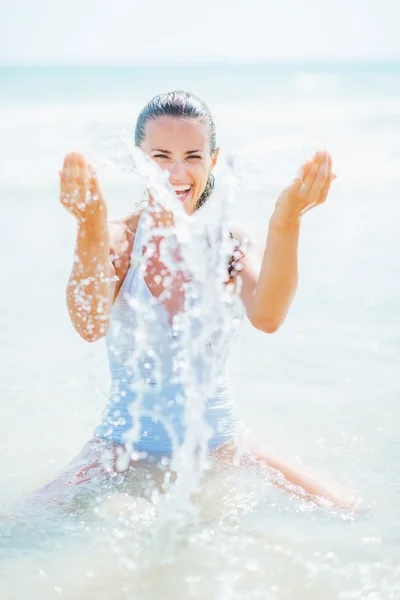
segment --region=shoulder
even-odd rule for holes
[[[240,256],[239,260],[243,260],[246,256],[261,248],[258,240],[255,235],[248,230],[237,224],[231,223],[229,226],[230,235],[233,240],[234,244],[234,249]]]
[[[257,246],[258,244],[256,237],[251,232],[244,228],[240,225],[232,222],[229,226],[229,231],[233,239],[237,240],[240,244],[242,246],[248,247],[253,246]]]
[[[141,212],[141,210],[124,218],[111,221],[108,223],[108,227],[110,244],[110,257],[112,262],[117,266],[120,261],[129,260],[132,250],[135,236]]]
[[[228,270],[230,277],[234,276],[240,271],[247,274],[251,273],[253,277],[258,273],[261,266],[261,262],[264,251],[257,237],[246,229],[239,225],[234,224],[230,224],[229,229],[234,244],[232,256]]]

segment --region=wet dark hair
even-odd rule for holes
[[[185,91],[172,91],[174,92],[163,93],[156,96],[146,104],[140,113],[136,123],[135,134],[135,145],[140,146],[144,139],[145,135],[145,129],[147,122],[164,116],[201,120],[207,124],[208,129],[211,153],[214,153],[216,149],[216,136],[215,123],[210,110],[204,101],[193,94]]]
[[[190,119],[202,121],[207,125],[211,155],[216,151],[216,131],[214,119],[209,108],[205,102],[193,94],[182,90],[179,90],[160,94],[151,99],[140,112],[136,124],[134,137],[135,145],[140,146],[145,137],[145,131],[147,123],[151,120],[166,116],[185,119]],[[210,174],[205,188],[196,205],[197,208],[201,207],[211,194],[214,188],[215,181],[214,176]]]
[[[234,249],[232,254],[229,259],[228,264],[228,276],[231,281],[237,276],[241,269],[240,260],[245,257],[244,246],[243,241],[231,232],[229,232],[230,239],[234,242]]]

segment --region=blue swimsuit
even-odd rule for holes
[[[154,298],[148,288],[140,265],[143,253],[144,219],[147,211],[143,211],[138,224],[130,265],[113,307],[106,343],[111,375],[111,392],[101,423],[95,428],[94,437],[105,439],[151,455],[170,455],[174,447],[183,443],[185,435],[185,405],[192,400],[186,396],[186,389],[177,373],[177,361],[182,360],[179,350],[180,331],[172,327],[166,309],[158,299]],[[227,372],[228,336],[220,343],[213,343],[221,333],[217,331],[210,341],[204,343],[204,356],[218,348],[213,360],[213,381],[212,396],[206,400],[203,418],[208,427],[208,448],[214,449],[235,438],[243,426],[229,390]],[[190,367],[197,376],[197,381],[206,379],[212,375],[207,371],[207,361],[200,360]],[[237,316],[232,309],[232,321],[238,321]]]

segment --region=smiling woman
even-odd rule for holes
[[[142,149],[154,159],[163,169],[167,169],[170,175],[170,181],[179,198],[184,204],[186,210],[190,215],[198,206],[198,201],[202,196],[212,175],[212,170],[217,162],[218,150],[211,151],[207,129],[204,123],[192,120],[172,119],[166,116],[160,117],[156,122],[152,121],[148,123],[146,130],[146,137],[142,144]],[[160,149],[160,142],[164,141],[164,148],[170,140],[174,140],[173,149]],[[187,151],[188,138],[195,145],[196,149]]]
[[[215,124],[209,109],[204,102],[192,95],[180,91],[167,94],[162,94],[156,97],[144,107],[138,118],[135,131],[135,144],[140,147],[148,154],[163,168],[168,170],[170,174],[170,181],[189,214],[201,206],[210,195],[214,185],[214,179],[212,172],[218,158],[218,149],[216,145],[216,135]]]
[[[176,339],[180,334],[178,316],[184,309],[189,274],[180,268],[171,268],[163,253],[163,228],[174,226],[174,217],[149,193],[146,208],[117,222],[107,223],[107,206],[94,171],[81,154],[67,154],[60,176],[61,202],[78,221],[78,229],[75,259],[67,290],[67,303],[73,326],[84,339],[92,342],[106,335],[112,382],[109,400],[101,422],[95,429],[94,437],[64,474],[32,496],[30,502],[63,502],[64,492],[68,489],[68,498],[103,481],[120,481],[136,468],[138,457],[166,471],[174,448],[183,444],[187,431],[185,419],[185,402],[190,402],[176,371],[177,358]],[[227,282],[240,278],[240,285],[232,286],[252,325],[263,332],[274,332],[284,321],[297,287],[297,256],[301,216],[308,210],[326,200],[333,177],[330,154],[322,150],[302,166],[300,176],[280,194],[270,220],[267,243],[261,258],[258,250],[250,246],[235,257],[239,268],[227,271]],[[204,102],[187,92],[180,91],[158,95],[139,114],[135,134],[135,144],[169,173],[169,181],[190,216],[209,198],[213,187],[213,171],[218,158],[214,120]],[[216,358],[218,383],[211,397],[205,399],[204,421],[208,424],[208,451],[213,460],[221,464],[231,464],[241,447],[241,465],[258,464],[279,474],[278,486],[302,496],[320,497],[341,507],[354,507],[357,499],[332,481],[307,467],[268,455],[243,424],[231,396],[227,372],[228,340],[223,339],[223,351]],[[144,362],[137,367],[135,351],[138,325],[145,317],[138,307],[151,305],[155,306],[154,317],[146,321],[147,332]],[[232,322],[237,319],[234,301],[228,308]],[[133,428],[138,434],[133,441],[128,441]],[[151,232],[148,240],[143,236],[146,228]],[[231,231],[242,242],[243,234]]]

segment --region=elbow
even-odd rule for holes
[[[106,335],[98,332],[84,332],[78,331],[79,334],[82,339],[87,342],[92,343],[93,343],[101,339]]]
[[[262,325],[259,329],[261,331],[268,334],[272,334],[276,332],[280,329],[281,323],[269,322],[267,322],[263,324]]]
[[[75,329],[82,339],[87,342],[93,343],[101,339],[107,335],[109,326],[109,323],[103,325],[100,327],[82,327],[82,323],[77,326],[75,324]]]
[[[264,333],[272,334],[278,331],[283,323],[283,319],[279,319],[263,315],[251,315],[249,318],[251,324],[258,330]]]

